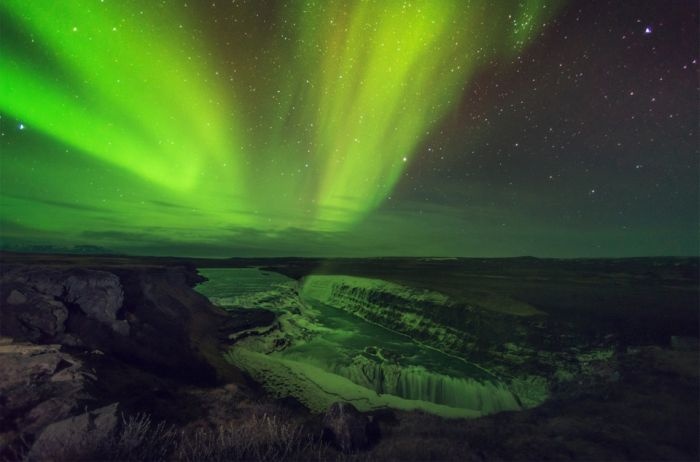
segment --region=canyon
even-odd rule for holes
[[[158,444],[139,443],[135,448],[160,448],[161,458],[187,458],[187,451],[210,429],[234,428],[259,450],[278,447],[286,427],[307,439],[284,457],[301,457],[310,448],[323,459],[336,459],[338,450],[362,452],[366,459],[524,459],[560,457],[638,459],[691,459],[697,455],[697,414],[698,375],[696,259],[632,261],[439,261],[426,259],[329,261],[278,259],[216,261],[119,257],[87,257],[4,254],[0,267],[0,368],[0,451],[5,459],[67,460],[78,442],[59,435],[75,434],[88,421],[100,422],[89,440],[119,442],[138,415],[177,429],[178,439],[155,440],[156,430],[144,432]],[[340,440],[338,414],[355,420],[352,440]],[[318,439],[327,424],[336,429],[337,435]],[[234,454],[252,456],[248,447]],[[633,303],[636,317],[628,316]]]

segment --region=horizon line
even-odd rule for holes
[[[661,258],[680,259],[700,259],[700,255],[647,255],[625,256],[568,256],[564,257],[546,256],[524,255],[500,256],[457,256],[435,255],[385,255],[363,256],[310,256],[288,255],[264,256],[197,256],[175,255],[159,255],[116,253],[107,252],[103,253],[87,253],[59,251],[55,252],[47,251],[9,250],[0,249],[0,255],[7,254],[77,257],[109,257],[179,259],[227,260],[242,259],[272,260],[277,259],[297,259],[304,260],[323,259],[327,260],[376,259],[432,259],[436,260],[481,259],[488,259],[492,260],[507,259],[567,260],[602,260],[645,259]]]

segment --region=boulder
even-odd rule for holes
[[[337,402],[332,404],[326,412],[323,419],[323,426],[324,436],[334,444],[342,451],[346,453],[354,452],[367,447],[369,442],[368,437],[368,429],[369,421],[368,417],[358,411],[352,404],[343,402]]]
[[[55,341],[65,332],[65,323],[68,317],[68,308],[60,302],[52,300],[37,299],[33,304],[32,308],[16,312],[16,318],[19,322],[22,334],[18,335],[14,332],[5,332],[20,338],[25,338],[32,341],[36,341],[45,338]]]
[[[119,422],[118,413],[118,402],[113,404],[54,423],[46,427],[37,438],[29,451],[27,459],[31,461],[57,461],[74,460],[78,458],[89,458],[95,451],[115,436]]]
[[[17,290],[12,290],[9,295],[6,302],[12,305],[16,305],[25,303],[27,300],[26,296]]]
[[[259,322],[267,313],[254,313],[253,319],[236,320],[229,314],[211,304],[204,296],[189,287],[199,280],[194,270],[182,267],[110,266],[101,269],[68,265],[0,265],[0,334],[21,341],[44,344],[59,344],[85,351],[98,349],[107,355],[156,373],[183,378],[194,383],[213,384],[220,380],[240,379],[240,372],[228,363],[219,352],[231,342],[227,334]]]
[[[124,320],[117,320],[117,314],[123,304],[124,296],[119,278],[114,274],[102,271],[90,271],[85,274],[70,275],[65,281],[64,286],[66,291],[65,302],[77,304],[88,317],[108,326],[114,331],[122,335],[129,335],[129,324]]]
[[[14,311],[18,312],[13,318],[18,318],[23,330],[23,338],[34,341],[47,337],[56,342],[56,337],[64,332],[64,324],[71,309],[78,309],[88,318],[106,326],[116,333],[123,335],[129,335],[129,324],[118,316],[124,301],[124,295],[119,278],[114,274],[104,271],[84,269],[67,269],[32,267],[18,267],[10,270],[3,274],[2,281],[5,290],[9,292],[4,301],[8,307],[12,306],[5,317],[11,316]],[[13,333],[4,331],[5,336]]]
[[[80,409],[81,403],[93,399],[86,389],[93,379],[80,360],[69,354],[62,352],[60,345],[37,345],[26,343],[15,343],[6,338],[0,338],[0,423],[0,459],[22,447],[22,441],[30,440],[42,429],[52,423],[66,418]]]
[[[77,400],[86,383],[87,373],[83,368],[82,362],[71,355],[61,352],[59,345],[35,345],[23,343],[0,344],[0,359],[2,374],[0,374],[0,393],[3,397],[0,407],[0,415],[4,418],[15,412],[20,413],[28,412],[27,406],[33,406],[42,401],[48,396],[69,397]]]

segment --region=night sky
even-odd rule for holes
[[[81,245],[93,250],[153,255],[227,256],[486,256],[601,257],[698,254],[699,164],[698,4],[695,0],[651,1],[550,0],[312,1],[7,1],[0,3],[0,234],[2,248],[16,250],[69,249]]]

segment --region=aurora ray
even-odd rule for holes
[[[0,58],[0,108],[4,121],[19,121],[28,128],[11,148],[3,150],[2,216],[17,226],[48,232],[148,232],[152,237],[177,235],[206,241],[224,229],[256,229],[273,235],[289,228],[330,231],[350,228],[386,200],[423,140],[458,103],[471,78],[481,67],[510,59],[532,41],[560,7],[560,1],[530,0],[518,3],[486,1],[363,1],[293,2],[275,7],[274,30],[254,5],[231,5],[216,32],[198,27],[196,7],[174,2],[78,1],[68,2],[7,0],[0,7],[4,36]],[[54,141],[52,152],[34,154],[50,163],[39,166],[46,178],[39,191],[27,170],[24,152],[48,139]],[[73,205],[59,220],[51,219],[58,203]],[[172,207],[186,212],[187,218],[172,213]],[[81,173],[100,170],[99,179]]]

